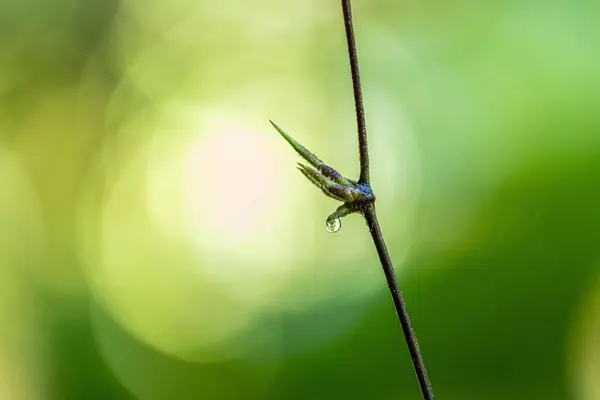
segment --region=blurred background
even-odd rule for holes
[[[352,89],[339,1],[208,0],[2,0],[0,8],[0,400],[75,399],[420,399],[418,386],[378,259],[365,223],[356,215],[345,218],[339,234],[326,233],[325,219],[337,206],[295,171],[297,156],[269,124],[269,118],[346,176],[358,176],[358,155]],[[354,12],[372,160],[372,177],[381,221],[437,397],[448,399],[600,399],[600,32],[600,2],[580,0],[573,2],[354,0]]]

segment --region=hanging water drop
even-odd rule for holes
[[[331,233],[335,233],[339,231],[341,228],[341,222],[339,218],[338,217],[334,217],[332,218],[328,218],[326,222],[326,227],[327,231]]]

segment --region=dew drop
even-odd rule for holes
[[[339,231],[341,228],[341,222],[339,218],[335,217],[333,218],[327,219],[326,223],[326,227],[327,231],[331,233],[335,233]]]

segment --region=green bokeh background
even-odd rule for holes
[[[0,399],[419,399],[418,387],[378,260],[365,225],[356,215],[345,218],[339,234],[327,234],[323,222],[338,205],[312,188],[293,167],[298,158],[267,122],[271,118],[328,163],[350,177],[358,172],[354,110],[340,6],[337,1],[51,0],[0,1],[0,378]],[[457,399],[600,399],[600,30],[600,2],[470,1],[433,2],[354,0],[354,12],[371,149],[373,182],[382,224],[438,399]]]

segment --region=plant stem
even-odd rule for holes
[[[399,285],[392,264],[378,221],[374,203],[370,203],[364,208],[363,213],[372,236],[390,291],[404,334],[421,390],[422,395],[425,400],[434,400],[433,392],[419,347],[415,332],[412,327],[409,314]],[[350,0],[342,0],[342,4],[354,92],[357,120],[360,158],[360,173],[359,182],[370,185],[369,171],[369,159],[366,127],[358,62],[353,26]]]
[[[359,69],[357,52],[354,35],[350,0],[342,0],[342,6],[344,17],[345,27],[351,71],[355,103],[358,131],[360,162],[360,172],[359,183],[370,184],[369,167],[369,159],[366,126],[363,103]]]
[[[401,324],[421,390],[424,399],[429,400],[434,399],[433,391],[427,373],[418,343],[416,335],[412,327],[409,314],[399,285],[392,264],[377,217],[374,204],[370,204],[363,213],[366,220],[378,253],[393,301]]]

